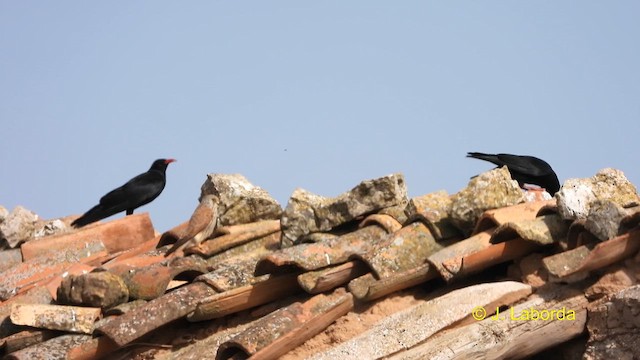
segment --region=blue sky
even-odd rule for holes
[[[640,181],[636,147],[640,127],[640,3],[632,1],[531,1],[527,2],[341,1],[202,1],[68,2],[0,1],[0,118],[2,133],[0,144],[0,203],[10,210],[19,203],[47,219],[85,212],[106,192],[146,170],[155,158],[172,157],[179,161],[169,166],[167,187],[159,198],[137,211],[148,211],[160,232],[189,219],[207,173],[240,173],[272,194],[283,206],[296,186],[326,196],[335,196],[364,180],[399,171],[405,175],[411,197],[443,189],[453,194],[464,187],[471,176],[491,168],[489,163],[465,158],[466,151],[500,152],[533,155],[547,160],[561,179],[592,176],[603,167],[620,168],[636,186]]]

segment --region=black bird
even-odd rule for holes
[[[166,170],[169,163],[176,161],[175,159],[159,159],[154,161],[149,170],[133,178],[122,186],[111,191],[105,195],[100,199],[99,203],[73,222],[72,226],[78,228],[97,221],[126,210],[126,215],[131,215],[135,209],[150,202],[160,195],[164,188],[166,183]]]
[[[513,179],[517,181],[521,187],[525,188],[525,184],[530,184],[537,185],[543,188],[553,196],[561,188],[557,176],[549,164],[543,160],[532,156],[524,156],[508,154],[488,154],[476,152],[470,152],[466,155],[469,157],[488,161],[501,167],[506,165]]]

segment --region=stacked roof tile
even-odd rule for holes
[[[591,358],[640,357],[637,339],[640,333],[640,199],[634,186],[618,170],[604,169],[590,179],[569,179],[554,199],[543,191],[523,192],[504,167],[474,177],[468,187],[453,195],[441,191],[409,199],[403,175],[396,174],[365,181],[336,198],[325,198],[298,188],[284,210],[266,192],[239,175],[210,174],[203,185],[201,201],[210,211],[195,211],[191,219],[162,234],[156,234],[146,213],[76,229],[68,227],[74,216],[44,223],[26,215],[26,235],[4,237],[4,250],[0,251],[0,351],[9,359],[96,359],[101,358],[162,359],[391,358],[404,359],[485,357],[490,358],[519,358],[550,353]],[[167,254],[176,241],[184,245]]]

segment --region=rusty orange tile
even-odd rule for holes
[[[383,227],[376,225],[370,225],[325,242],[313,243],[305,243],[279,250],[261,259],[256,266],[256,275],[278,272],[278,268],[290,266],[294,266],[303,270],[315,270],[332,265],[337,265],[348,261],[351,256],[358,254],[363,254],[372,251],[375,243],[388,234]]]
[[[157,236],[153,238],[140,244],[116,254],[116,256],[104,264],[106,266],[111,265],[115,263],[123,262],[126,260],[143,256],[154,256],[159,255],[162,253],[158,250],[156,255],[152,255],[149,253],[153,253],[157,246],[160,240],[161,236]],[[158,260],[160,257],[158,256]]]
[[[329,295],[317,295],[303,303],[297,302],[284,308],[277,310],[261,319],[248,329],[220,345],[216,358],[231,358],[252,356],[261,359],[275,359],[301,344],[326,328],[337,319],[353,309],[353,297],[342,288]]]
[[[5,300],[14,295],[20,290],[51,278],[57,274],[61,273],[74,264],[80,262],[88,263],[98,260],[106,255],[104,245],[100,242],[91,242],[78,248],[68,248],[63,251],[58,251],[46,256],[30,259],[12,268],[1,273],[0,276],[4,281],[0,284],[0,299]]]
[[[203,274],[207,272],[207,264],[203,259],[196,257],[188,257],[184,258],[177,258],[173,261],[166,263],[155,263],[151,265],[142,267],[133,267],[122,264],[111,267],[109,271],[121,277],[129,290],[129,297],[132,299],[139,299],[150,300],[158,297],[165,293],[170,282],[177,276],[184,273],[191,273],[193,278],[197,274]]]
[[[10,318],[13,323],[19,325],[25,325],[33,327],[54,330],[60,330],[77,333],[91,334],[93,331],[95,320],[99,318],[101,312],[101,308],[94,308],[73,306],[46,304],[13,304],[11,310]]]
[[[21,328],[14,325],[8,319],[11,312],[11,308],[13,304],[50,304],[53,299],[45,287],[35,287],[21,294],[15,296],[4,302],[0,303],[0,339],[23,330]]]
[[[540,210],[551,205],[555,204],[555,199],[543,201],[528,202],[506,207],[495,209],[485,211],[476,224],[473,234],[476,234],[488,229],[499,226],[505,223],[517,221],[534,219]]]
[[[559,278],[565,278],[577,274],[586,273],[593,270],[599,269],[612,264],[625,258],[636,254],[640,248],[640,228],[633,231],[599,243],[592,250],[584,245],[561,253],[549,256],[543,259],[543,264],[550,274]]]
[[[557,214],[550,214],[536,217],[532,219],[523,219],[515,221],[511,221],[504,223],[494,230],[491,240],[492,243],[497,243],[507,241],[514,238],[521,238],[525,240],[537,243],[541,245],[548,245],[559,242],[565,239],[569,229],[568,223]]]
[[[95,267],[80,263],[72,265],[66,269],[63,273],[57,275],[46,284],[45,286],[51,295],[54,300],[57,300],[57,290],[62,282],[63,278],[69,275],[79,275],[91,272]]]
[[[203,241],[201,244],[195,246],[187,247],[184,252],[186,254],[198,254],[207,257],[214,255],[230,248],[238,246],[255,239],[263,237],[280,231],[280,220],[265,220],[256,222],[242,225],[226,226],[216,229],[215,233],[221,234],[220,235],[208,240]]]
[[[89,242],[97,241],[101,241],[109,253],[113,253],[131,248],[154,237],[154,230],[147,212],[128,216],[117,220],[94,226],[80,229],[74,232],[46,237],[30,241],[25,243],[21,246],[23,257],[26,261],[42,255],[59,251],[72,247],[79,247]]]
[[[211,287],[201,282],[197,282],[175,290],[135,308],[124,314],[119,316],[106,324],[97,328],[97,331],[105,335],[115,342],[119,346],[123,346],[173,321],[183,317],[192,312],[200,301],[216,293]]]

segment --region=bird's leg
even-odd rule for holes
[[[134,210],[132,209],[127,209],[126,211],[126,215],[132,215]]]

